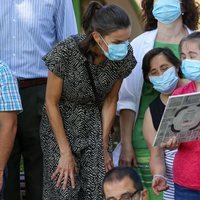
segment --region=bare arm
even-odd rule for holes
[[[58,178],[56,186],[59,187],[63,178],[64,178],[64,180],[62,184],[63,189],[65,189],[67,184],[68,178],[68,176],[71,180],[71,182],[73,189],[75,186],[75,182],[74,175],[76,168],[76,164],[72,153],[70,144],[66,136],[62,119],[59,107],[59,103],[62,91],[63,84],[63,80],[51,72],[49,70],[48,79],[46,93],[46,108],[49,119],[51,125],[57,141],[59,147],[60,153],[60,159],[57,168],[53,174],[51,179],[55,179],[58,175]]]
[[[102,118],[103,136],[104,155],[104,159],[106,171],[110,170],[113,166],[112,160],[108,152],[108,147],[109,137],[110,131],[114,122],[116,111],[117,102],[118,98],[118,94],[122,81],[120,80],[118,80],[115,84],[111,91],[107,96],[105,99],[102,110]]]
[[[153,125],[153,124],[150,111],[149,108],[148,108],[145,113],[144,118],[143,127],[143,131],[144,137],[147,143],[148,147],[150,151],[150,167],[152,175],[161,175],[159,176],[155,176],[152,182],[152,187],[155,194],[159,194],[159,192],[164,190],[168,189],[167,182],[166,184],[166,179],[164,178],[165,174],[165,166],[164,153],[163,149],[156,147],[152,147],[153,143],[156,133],[156,131]]]
[[[12,111],[8,112],[0,112],[0,191],[3,183],[3,172],[10,154],[12,150],[13,145],[16,133],[17,125],[17,115],[15,111]]]
[[[121,154],[119,160],[119,164],[122,165],[128,166],[132,166],[132,165],[136,167],[137,165],[137,163],[135,155],[133,148],[132,142],[133,128],[135,120],[136,114],[134,111],[126,109],[120,111],[120,124],[121,142],[122,147],[121,152]]]

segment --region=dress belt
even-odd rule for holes
[[[20,88],[26,88],[35,86],[40,85],[46,84],[47,82],[47,78],[36,78],[34,79],[30,79],[18,80],[19,89]]]

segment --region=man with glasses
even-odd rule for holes
[[[103,189],[105,200],[147,200],[148,198],[148,193],[146,189],[144,189],[140,178],[136,171],[133,168],[129,167],[115,167],[106,173],[106,174],[103,181]]]

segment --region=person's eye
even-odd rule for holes
[[[168,69],[168,68],[172,66],[173,65],[166,64],[161,66],[161,70],[165,70],[164,71]]]
[[[131,195],[127,196],[123,196],[120,200],[132,200],[130,196]]]
[[[157,76],[157,72],[156,71],[150,72],[149,76],[150,75],[151,76]]]
[[[115,42],[111,42],[114,44],[121,44],[123,42],[117,42],[119,41]]]
[[[195,59],[197,57],[195,56],[190,56],[190,59]]]
[[[170,68],[168,67],[163,67],[162,70],[163,72],[167,70],[168,69]]]
[[[185,56],[181,56],[181,60],[185,60],[187,58]]]

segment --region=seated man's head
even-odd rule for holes
[[[103,181],[103,189],[105,200],[146,200],[148,199],[148,195],[147,190],[144,190],[143,187],[140,177],[134,169],[130,167],[116,167],[107,172],[106,174]]]

